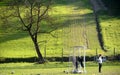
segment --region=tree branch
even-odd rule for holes
[[[52,0],[50,0],[49,4],[46,6],[46,8],[43,13],[39,16],[40,18],[45,15],[49,8]]]
[[[30,5],[30,21],[29,28],[31,29],[33,21],[33,12],[32,14],[33,9],[33,5],[31,3]]]
[[[22,18],[20,14],[20,8],[18,4],[17,6],[17,10],[18,16],[22,23],[27,29],[29,27],[27,26],[26,25]]]

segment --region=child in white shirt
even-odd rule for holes
[[[103,55],[99,54],[98,62],[99,66],[99,73],[101,73],[102,63],[102,56]]]

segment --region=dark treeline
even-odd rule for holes
[[[101,0],[103,1],[105,5],[108,9],[109,14],[112,15],[118,16],[119,15],[120,17],[120,0]]]

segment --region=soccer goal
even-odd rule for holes
[[[73,46],[72,48],[71,46],[71,51],[69,56],[68,69],[64,72],[67,73],[86,73],[86,67],[85,62],[87,61],[85,61],[86,47],[84,46]]]

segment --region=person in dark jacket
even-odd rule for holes
[[[78,60],[82,68],[84,68],[83,61],[83,57],[81,56],[82,57],[78,57]]]

